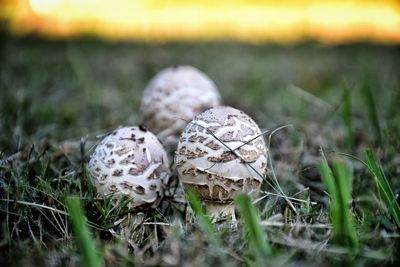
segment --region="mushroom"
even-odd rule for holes
[[[196,116],[185,128],[178,143],[175,160],[175,167],[186,192],[189,189],[195,191],[205,203],[208,214],[215,218],[227,215],[234,215],[234,209],[231,203],[235,195],[240,192],[247,193],[255,198],[259,192],[266,171],[267,159],[267,148],[261,132],[257,124],[247,115],[242,111],[226,106],[220,106],[208,110]]]
[[[179,66],[167,68],[158,73],[149,83],[145,89],[140,108],[140,117],[143,124],[151,131],[155,133],[164,145],[175,147],[181,133],[186,125],[193,117],[209,108],[217,106],[221,104],[221,98],[217,88],[211,79],[205,74],[199,70],[191,66]]]
[[[165,151],[155,135],[148,131],[143,126],[138,127],[126,127],[117,129],[107,136],[98,144],[90,158],[88,169],[99,195],[106,197],[110,195],[114,205],[118,204],[121,199],[125,197],[130,199],[127,207],[140,209],[155,208],[160,202],[169,179],[169,162]]]

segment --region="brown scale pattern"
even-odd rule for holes
[[[208,154],[207,151],[204,151],[197,147],[195,151],[191,151],[187,149],[185,148],[187,147],[182,147],[179,151],[180,154],[183,155],[184,155],[189,159],[199,158],[204,156]]]
[[[207,157],[207,160],[214,163],[222,163],[234,160],[237,158],[231,151],[225,151],[218,157]]]
[[[120,183],[120,185],[123,189],[127,189],[131,190],[133,189],[133,185],[129,182],[128,181],[124,181]]]
[[[126,154],[130,152],[132,150],[128,147],[123,147],[119,149],[114,152],[119,156],[125,155]]]
[[[140,195],[144,195],[145,193],[145,188],[139,185],[135,186],[137,187],[133,187],[133,189],[135,192],[136,193]]]
[[[242,191],[241,189],[234,189],[230,188],[229,190],[226,190],[223,186],[219,185],[213,185],[215,186],[210,185],[200,184],[193,184],[185,183],[184,186],[186,190],[191,190],[198,193],[202,199],[207,200],[219,202],[224,202],[232,200],[235,194]]]
[[[134,164],[135,162],[134,158],[134,154],[131,154],[129,155],[118,163],[121,165],[127,165]]]
[[[194,142],[192,143],[196,142],[203,143],[206,139],[207,141],[207,138],[202,136],[192,135],[188,138],[189,143],[190,142]]]
[[[256,152],[258,151],[245,149],[243,148],[239,148],[241,149],[236,150],[237,152],[243,159],[246,163],[250,163],[254,162],[258,159],[259,155],[260,154]]]
[[[123,176],[123,170],[121,169],[117,170],[115,170],[112,175],[118,177]]]
[[[195,168],[188,168],[190,169],[185,169],[183,172],[183,174],[190,174],[194,176],[198,175],[197,174],[197,172]]]
[[[206,146],[216,151],[222,148],[221,147],[221,146],[216,143],[212,140],[206,144]]]
[[[188,124],[182,136],[181,142],[178,146],[177,155],[177,162],[176,166],[180,175],[183,175],[183,182],[186,188],[190,188],[198,192],[204,200],[231,201],[235,193],[240,192],[251,192],[252,196],[256,196],[261,186],[262,179],[251,171],[247,171],[246,167],[241,167],[241,173],[248,173],[249,176],[241,179],[233,178],[229,178],[219,172],[217,168],[234,176],[235,175],[230,169],[230,167],[223,167],[223,164],[232,164],[227,166],[235,167],[232,162],[237,160],[237,166],[243,166],[246,164],[251,164],[263,174],[265,171],[267,154],[264,140],[260,130],[253,120],[244,113],[234,109],[228,108],[234,115],[227,115],[228,112],[222,107],[209,110],[199,115],[194,119],[195,123]],[[237,148],[237,142],[242,142],[243,146],[235,150],[234,153],[224,146],[217,144],[218,141],[208,132],[211,132],[229,147],[231,142],[235,142]],[[201,157],[213,164],[205,164],[200,166],[206,170],[200,172],[200,168],[194,167],[194,163],[185,164],[196,158],[196,164],[201,163]],[[196,139],[200,136],[204,137],[205,133],[208,140],[200,143]],[[249,140],[259,135],[261,136],[247,143],[242,139]],[[197,176],[199,179],[199,184],[195,184]],[[207,129],[199,125],[209,125]],[[235,154],[239,155],[243,161],[239,160]],[[220,173],[218,176],[215,172]],[[226,131],[223,127],[227,127]]]
[[[150,184],[149,186],[149,190],[154,191],[157,189],[157,185],[153,184]]]
[[[118,203],[121,197],[125,196],[131,198],[134,202],[129,202],[128,207],[135,207],[143,205],[154,207],[158,204],[163,194],[164,188],[168,182],[169,173],[167,156],[161,145],[155,136],[138,127],[122,128],[115,131],[110,135],[104,138],[96,148],[92,155],[88,165],[89,171],[99,192],[104,196],[114,193],[113,203]],[[133,182],[136,176],[146,175],[147,179],[155,182],[147,182],[141,185]],[[152,192],[146,197],[147,192]],[[144,181],[140,177],[138,181]],[[158,154],[160,150],[162,154]],[[148,171],[151,167],[151,172]],[[139,198],[138,196],[144,196]]]

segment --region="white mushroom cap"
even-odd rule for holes
[[[143,208],[153,208],[157,206],[163,196],[169,177],[169,162],[165,151],[156,136],[142,127],[124,127],[116,130],[102,140],[97,146],[90,159],[88,168],[99,195],[104,196],[108,196],[112,195],[112,200],[115,205],[124,197],[132,198],[127,207],[132,208],[140,207]]]
[[[211,79],[205,74],[199,70],[191,66],[181,66],[177,67],[171,67],[163,70],[153,78],[145,89],[141,103],[140,112],[141,120],[146,127],[151,131],[155,133],[164,144],[176,144],[182,131],[188,122],[192,120],[194,116],[212,107],[218,106],[221,102],[221,98],[217,88]]]
[[[185,189],[189,188],[197,192],[203,200],[218,202],[230,202],[236,193],[241,192],[249,193],[253,198],[258,194],[262,181],[262,176],[266,174],[267,150],[264,139],[258,126],[250,117],[240,110],[225,106],[220,106],[206,111],[196,116],[185,128],[178,145],[175,162],[177,170]],[[234,150],[236,155],[229,151]]]

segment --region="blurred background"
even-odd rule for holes
[[[67,140],[78,140],[82,135],[92,139],[121,125],[135,125],[139,123],[138,110],[143,90],[151,78],[163,68],[179,65],[193,65],[209,75],[221,92],[224,103],[242,109],[253,117],[264,128],[272,129],[281,125],[292,125],[302,134],[319,141],[314,145],[317,157],[319,144],[330,148],[357,153],[363,150],[363,145],[381,145],[385,134],[395,152],[400,128],[398,106],[400,99],[400,2],[391,0],[305,0],[301,1],[289,0],[219,0],[113,0],[1,0],[0,16],[2,20],[0,78],[1,95],[0,102],[0,148],[10,154],[29,144],[44,140],[56,143]]]
[[[368,129],[375,137],[378,133],[376,119],[397,120],[393,116],[398,104],[400,61],[399,49],[400,39],[400,2],[391,0],[305,0],[301,1],[289,0],[219,0],[113,0],[1,0],[0,17],[2,22],[0,76],[1,95],[0,106],[3,119],[0,125],[3,136],[1,144],[14,150],[43,137],[50,137],[60,140],[105,132],[119,125],[139,124],[137,113],[143,90],[150,79],[163,68],[176,65],[193,65],[208,74],[220,90],[225,104],[241,108],[254,117],[264,127],[271,128],[284,124],[292,124],[299,128],[306,122],[326,123],[328,116],[333,124],[342,123],[340,108],[344,96],[351,92],[352,134]],[[371,106],[370,97],[378,107],[376,117],[374,111],[366,111],[365,105]]]
[[[35,33],[52,38],[86,35],[94,35],[105,39],[118,40],[164,41],[195,40],[237,40],[247,42],[261,42],[270,41],[282,43],[297,42],[310,39],[325,43],[336,43],[354,41],[370,41],[388,43],[400,43],[400,2],[393,0],[305,0],[301,1],[291,0],[221,0],[217,1],[209,0],[82,0],[1,0],[1,18],[7,21],[7,27],[13,34],[22,35]]]

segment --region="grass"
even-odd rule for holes
[[[260,224],[260,220],[254,207],[251,202],[251,199],[246,195],[238,195],[235,199],[235,204],[243,221],[244,227],[246,231],[249,249],[252,254],[253,264],[260,265],[264,261],[260,260],[267,258],[272,259],[272,253],[271,248],[264,233]]]
[[[76,242],[82,254],[82,265],[90,267],[95,267],[102,266],[101,261],[98,250],[89,230],[86,223],[86,219],[83,213],[82,209],[80,205],[79,199],[73,198],[67,198],[66,202],[68,211],[71,218],[71,223],[73,227],[73,232],[76,237]]]
[[[373,175],[375,180],[378,193],[380,198],[385,205],[388,212],[396,224],[400,230],[400,207],[397,201],[398,197],[398,193],[396,197],[386,177],[381,166],[379,166],[375,159],[371,150],[367,149],[365,153],[366,155],[367,165],[369,169]]]
[[[351,108],[351,96],[350,92],[346,92],[344,95],[343,100],[342,113],[343,121],[345,126],[346,136],[346,141],[349,151],[353,151],[353,145],[354,147],[353,140],[353,132]]]
[[[354,220],[350,210],[349,203],[351,203],[352,183],[353,182],[352,171],[344,164],[338,161],[333,161],[334,175],[326,162],[320,161],[319,167],[325,187],[326,187],[330,198],[329,206],[330,218],[333,228],[334,234],[333,241],[342,246],[347,247],[353,252],[356,252],[358,247],[358,243],[356,230],[354,226]]]
[[[351,44],[331,47],[308,43],[291,46],[267,45],[248,45],[236,43],[171,43],[165,44],[109,43],[94,39],[59,41],[2,36],[0,74],[0,260],[4,266],[89,266],[103,263],[107,266],[233,266],[254,265],[277,266],[332,266],[347,264],[362,266],[399,266],[400,242],[398,193],[400,187],[399,170],[400,132],[400,55],[397,47],[363,44]],[[238,217],[237,223],[211,221],[205,214],[200,201],[190,194],[188,200],[194,213],[188,212],[188,203],[178,186],[174,195],[165,197],[156,210],[138,214],[128,210],[124,201],[115,207],[106,199],[98,198],[86,170],[89,155],[101,137],[120,125],[139,125],[137,112],[143,89],[150,78],[162,68],[180,64],[191,64],[206,72],[219,87],[225,104],[240,108],[253,117],[262,128],[270,148],[267,178],[257,199],[252,200],[240,195],[235,201]],[[72,203],[64,202],[73,195]],[[365,164],[358,160],[366,157]]]
[[[382,135],[381,130],[378,113],[377,112],[377,108],[371,87],[371,85],[367,84],[364,88],[363,93],[364,91],[364,99],[368,112],[368,117],[373,128],[378,142],[381,143],[382,141]]]
[[[188,195],[188,200],[195,214],[199,221],[199,224],[203,230],[204,234],[208,237],[212,244],[218,249],[220,248],[221,244],[219,237],[215,230],[211,220],[206,214],[202,206],[202,204],[195,192],[189,190]]]

